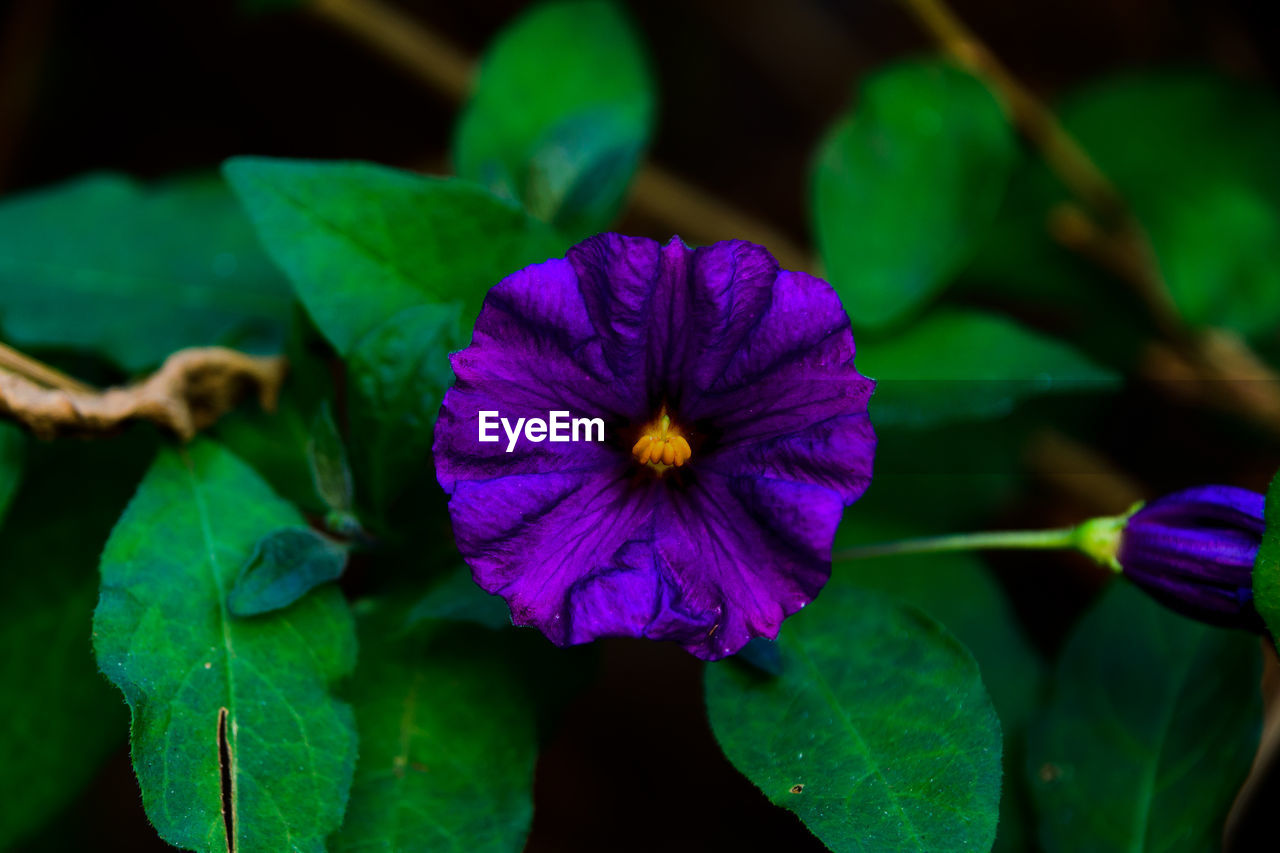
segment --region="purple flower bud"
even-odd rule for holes
[[[1158,601],[1183,615],[1211,624],[1262,632],[1266,629],[1253,604],[1252,569],[1264,532],[1264,495],[1231,486],[1212,485],[1191,488],[1156,499],[1133,513],[1121,534],[1117,558],[1124,575]]]

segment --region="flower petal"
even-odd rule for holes
[[[605,362],[601,341],[589,320],[574,270],[565,261],[556,259],[528,267],[507,277],[489,292],[475,327],[471,346],[450,357],[457,381],[445,396],[435,430],[434,446],[438,480],[450,494],[458,480],[484,479],[511,474],[594,470],[618,454],[607,444],[583,442],[555,443],[518,440],[513,453],[506,453],[508,438],[499,428],[499,442],[485,445],[478,441],[479,411],[496,411],[514,425],[519,418],[546,418],[551,411],[568,411],[573,417],[602,418],[609,422],[643,416],[647,402],[633,391],[636,381],[626,381],[613,374]]]
[[[613,556],[628,542],[649,530],[653,509],[652,490],[627,488],[630,472],[620,464],[611,469],[563,474],[514,475],[483,481],[459,481],[449,504],[457,545],[478,584],[488,592],[502,595],[509,603],[515,625],[535,624],[559,645],[569,643],[564,608],[571,586],[594,571],[616,567]]]
[[[735,653],[753,637],[775,638],[783,620],[813,599],[827,582],[831,567],[831,546],[843,509],[843,502],[834,491],[810,485],[757,478],[730,478],[707,471],[684,490],[672,490],[655,512],[654,545],[660,564],[682,590],[680,598],[687,610],[720,614],[714,632],[694,642],[682,643],[692,653],[709,661]]]
[[[848,505],[858,499],[870,483],[876,441],[866,408],[875,383],[858,373],[853,364],[855,348],[848,318],[831,286],[803,273],[782,272],[776,279],[771,305],[713,385],[689,409],[690,416],[715,422],[724,439],[712,454],[702,459],[702,465],[726,474],[762,476],[821,485],[836,490]]]

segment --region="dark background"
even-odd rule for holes
[[[446,171],[455,104],[311,12],[246,16],[234,3],[211,0],[20,0],[0,4],[0,193],[11,193],[101,168],[150,177],[207,168],[235,154],[367,159],[415,169]],[[659,123],[650,159],[806,247],[809,154],[862,75],[897,57],[929,50],[929,41],[891,0],[740,0],[627,3],[650,49],[660,92]],[[822,850],[795,818],[770,804],[720,756],[701,707],[701,664],[674,647],[613,640],[602,644],[602,679],[570,705],[538,768],[530,851]],[[1195,65],[1276,87],[1278,30],[1271,0],[956,0],[954,8],[1023,81],[1046,99],[1092,78],[1136,67]],[[1280,456],[1261,469],[1256,451],[1215,439],[1211,455],[1196,455],[1212,426],[1178,418],[1137,393],[1114,414],[1102,447],[1156,487],[1181,478],[1166,463],[1175,457],[1236,475],[1254,468],[1259,490]],[[165,850],[145,821],[124,747],[91,788],[31,849]],[[1068,557],[1056,582],[1027,582],[1011,558],[996,561],[1034,639],[1050,656],[1093,585]],[[510,0],[470,3],[402,0],[393,4],[473,57],[524,4]],[[1001,521],[1021,526],[1079,518],[1070,496],[1033,492]],[[1243,819],[1237,849],[1250,849],[1250,827],[1280,795],[1273,778]],[[629,212],[623,230],[666,238],[665,225]]]

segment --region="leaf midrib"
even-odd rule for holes
[[[230,797],[231,813],[230,817],[233,831],[238,829],[236,819],[236,767],[238,752],[238,731],[235,701],[235,682],[232,664],[234,652],[226,601],[227,591],[222,580],[207,507],[193,461],[188,451],[183,448],[180,453],[190,481],[206,553],[206,560],[218,597],[218,613],[225,654],[224,672],[227,685],[227,709],[228,719],[226,727],[230,765],[228,772],[231,786]],[[219,812],[221,815],[221,791],[219,791]],[[222,815],[223,822],[229,817]]]
[[[904,807],[894,794],[878,762],[854,723],[847,713],[827,680],[805,648],[804,643],[797,637],[793,635],[791,643],[812,674],[813,681],[828,702],[836,711],[852,737],[861,748],[875,776],[879,779],[885,790],[886,799],[894,805],[915,842],[917,850],[927,850],[917,828]]]
[[[1153,753],[1153,759],[1144,771],[1137,789],[1140,795],[1133,822],[1134,840],[1129,849],[1135,853],[1143,853],[1147,848],[1147,837],[1150,827],[1150,817],[1155,794],[1155,785],[1166,740],[1172,726],[1179,699],[1187,687],[1196,655],[1189,653],[1179,655],[1182,665],[1176,674],[1176,681],[1171,691],[1171,701],[1163,703]],[[1194,644],[1199,647],[1201,637]]]

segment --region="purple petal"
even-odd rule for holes
[[[1156,499],[1146,505],[1135,514],[1133,521],[1158,521],[1186,526],[1215,526],[1251,530],[1261,535],[1265,526],[1263,518],[1265,496],[1247,489],[1222,485],[1208,485],[1188,488]]]
[[[555,643],[564,645],[574,640],[565,613],[571,589],[584,578],[598,571],[622,567],[615,560],[626,544],[652,528],[654,490],[628,488],[630,472],[620,464],[611,469],[567,474],[510,475],[485,481],[459,481],[449,505],[457,545],[478,584],[488,592],[502,595],[510,606],[515,625],[536,625]]]
[[[817,486],[757,478],[731,478],[709,472],[702,475],[687,490],[672,492],[656,513],[655,544],[660,563],[670,571],[689,606],[719,615],[715,630],[695,643],[684,643],[686,650],[711,661],[736,652],[753,637],[775,638],[783,620],[815,598],[830,576],[831,546],[844,506],[838,494]]]

